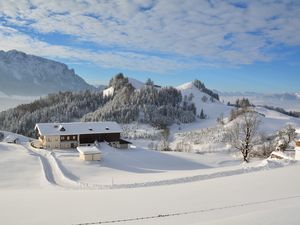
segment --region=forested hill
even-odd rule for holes
[[[181,91],[172,87],[168,87],[158,88],[152,81],[147,83],[139,89],[135,89],[133,86],[123,74],[119,74],[110,80],[109,87],[114,87],[114,93],[110,96],[103,96],[103,91],[95,92],[89,91],[75,92],[60,92],[56,94],[51,94],[33,102],[33,103],[21,105],[17,107],[0,113],[0,130],[5,130],[29,136],[34,136],[33,128],[35,124],[39,122],[58,122],[83,121],[99,121],[112,120],[121,123],[129,123],[136,121],[147,123],[160,128],[168,126],[175,122],[184,123],[188,123],[195,120],[197,110],[192,100],[182,95]]]
[[[41,122],[68,122],[76,120],[80,120],[82,116],[89,112],[93,111],[105,103],[105,101],[101,92],[93,92],[86,90],[88,91],[74,93],[70,92],[61,92],[54,94],[50,94],[46,97],[44,97],[29,104],[24,104],[12,109],[6,111],[0,112],[0,130],[4,130],[29,136],[33,137],[34,134],[33,129],[36,123]]]

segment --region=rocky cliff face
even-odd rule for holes
[[[74,70],[68,68],[65,64],[32,55],[30,55],[14,50],[5,52],[0,50],[0,91],[8,95],[43,95],[50,93],[69,90],[74,91],[88,89],[93,89],[93,87],[85,82],[82,78],[75,74]]]

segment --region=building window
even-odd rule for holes
[[[73,136],[73,140],[76,140],[76,136]]]
[[[67,140],[69,141],[70,140],[70,136],[67,136]]]
[[[64,140],[64,136],[62,136],[60,138],[62,142]]]

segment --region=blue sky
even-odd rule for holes
[[[196,79],[204,81],[208,87],[222,91],[251,91],[271,93],[278,92],[300,92],[300,1],[294,0],[283,0],[279,1],[265,0],[242,1],[238,0],[127,0],[103,1],[91,0],[69,1],[51,0],[47,1],[35,0],[24,0],[12,1],[0,0],[0,49],[7,50],[15,49],[66,63],[88,82],[94,84],[106,84],[114,74],[122,72],[126,75],[143,81],[150,77],[158,84],[167,85],[176,85]]]

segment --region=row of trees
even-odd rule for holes
[[[219,101],[219,95],[211,90],[207,88],[206,87],[203,82],[200,81],[196,79],[196,80],[193,81],[194,86],[200,90],[202,92],[207,94],[213,98]]]
[[[283,109],[284,108],[270,106],[264,105],[263,107],[267,109],[276,111],[286,115],[298,118],[300,117],[300,112],[294,111],[287,111]]]

